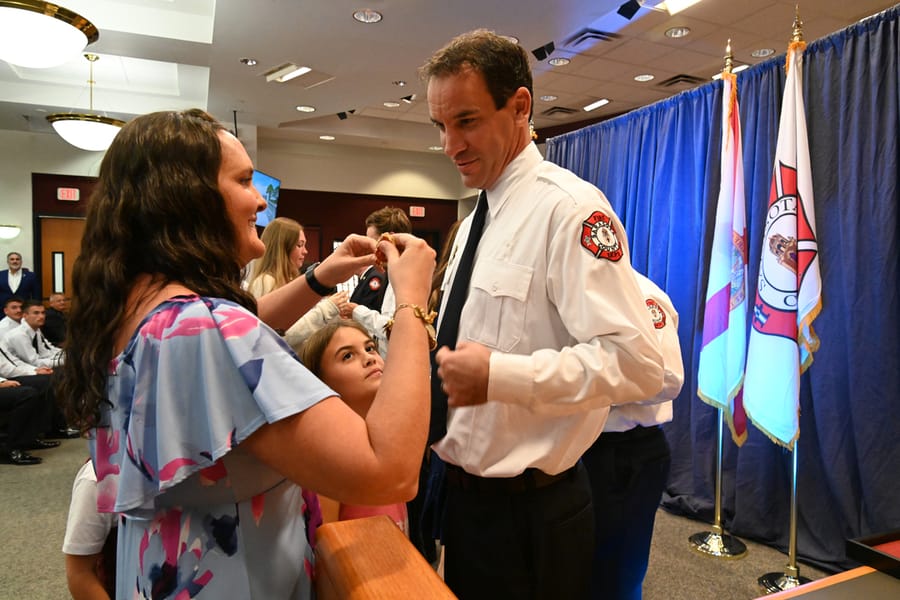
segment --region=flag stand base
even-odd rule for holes
[[[719,558],[730,559],[736,559],[741,558],[747,554],[747,548],[745,544],[738,539],[730,535],[713,532],[702,532],[691,535],[689,539],[692,549],[699,553]]]
[[[786,573],[772,572],[759,577],[758,582],[760,586],[764,589],[767,594],[792,589],[806,583],[812,581],[808,578],[797,575],[796,576]]]

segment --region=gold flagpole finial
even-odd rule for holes
[[[803,42],[803,32],[802,30],[803,24],[800,18],[799,7],[798,3],[795,7],[795,18],[793,23],[792,32],[792,42]]]
[[[731,40],[729,37],[726,47],[726,53],[724,57],[725,62],[724,71],[729,74],[732,73],[733,65],[733,56],[731,44]]]

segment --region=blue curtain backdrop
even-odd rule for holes
[[[898,70],[900,5],[809,45],[805,57],[804,82],[823,288],[823,310],[814,324],[822,345],[802,380],[798,488],[798,555],[802,559],[834,570],[855,565],[845,555],[845,539],[900,529],[900,246],[900,149],[900,74]],[[712,522],[718,412],[696,397],[696,375],[702,336],[703,307],[719,182],[721,82],[715,82],[609,121],[548,140],[546,157],[592,182],[606,193],[627,229],[634,265],[667,291],[680,314],[679,332],[686,372],[684,388],[674,405],[674,420],[664,428],[673,451],[672,470],[663,503],[668,510]],[[733,534],[788,549],[791,456],[751,425],[746,443],[738,449],[727,436],[723,461],[723,525]],[[747,201],[751,298],[755,291],[784,81],[784,54],[738,75]]]

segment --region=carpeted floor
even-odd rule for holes
[[[60,448],[34,453],[45,459],[42,465],[23,467],[0,465],[0,573],[0,600],[58,600],[69,598],[66,586],[63,557],[61,551],[72,481],[76,472],[87,456],[87,443],[83,440],[64,440]],[[644,586],[644,599],[650,600],[749,600],[763,594],[757,583],[759,576],[772,572],[783,572],[788,558],[777,550],[747,541],[749,552],[744,558],[733,560],[716,559],[693,552],[688,542],[689,535],[709,530],[709,525],[658,511],[649,571]],[[827,574],[800,564],[800,574],[814,580]]]

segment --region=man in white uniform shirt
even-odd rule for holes
[[[459,598],[581,598],[587,594],[593,550],[593,515],[589,478],[579,459],[601,432],[611,406],[656,397],[663,385],[663,363],[653,325],[631,265],[623,227],[602,192],[568,171],[544,161],[531,139],[532,79],[526,51],[508,39],[484,30],[458,36],[434,55],[422,69],[431,119],[439,130],[444,152],[454,161],[466,187],[480,189],[487,210],[459,321],[458,336],[436,351],[437,373],[450,408],[445,414],[432,410],[436,427],[446,414],[446,432],[431,447],[446,464],[445,581]],[[455,295],[454,279],[466,280],[463,258],[473,220],[470,215],[459,228],[453,260],[447,269],[438,331],[454,319],[448,298]]]
[[[8,332],[18,327],[21,322],[22,312],[23,300],[15,296],[7,299],[3,306],[4,316],[0,321],[0,339],[4,338]]]
[[[6,350],[20,361],[33,366],[51,368],[58,366],[63,360],[62,351],[45,339],[40,330],[45,320],[45,308],[40,301],[32,300],[25,303],[21,325],[6,334],[4,340]]]
[[[642,582],[647,570],[655,517],[669,473],[670,453],[665,435],[659,425],[673,420],[672,401],[680,392],[685,377],[678,334],[678,315],[668,295],[646,277],[637,275],[660,343],[665,367],[664,388],[657,396],[643,402],[611,407],[603,433],[581,458],[591,478],[594,508],[596,541],[590,598],[597,600],[640,600],[642,596]]]

